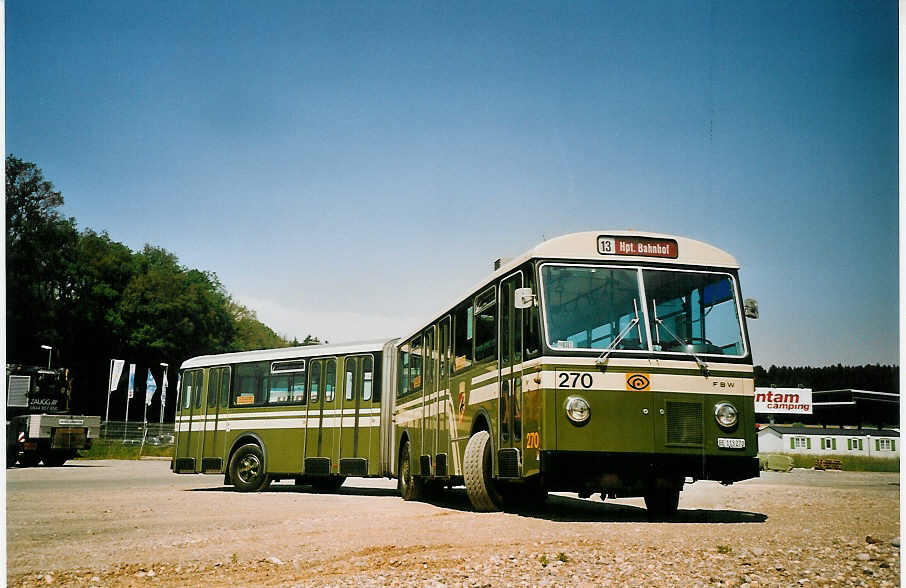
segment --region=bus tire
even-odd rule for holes
[[[398,488],[403,499],[407,501],[416,501],[422,498],[424,486],[422,479],[413,475],[411,471],[411,453],[408,439],[400,450],[400,465],[398,481]]]
[[[680,489],[658,488],[649,490],[645,495],[644,500],[648,513],[649,518],[653,520],[667,520],[672,518],[677,514]]]
[[[7,447],[7,461],[6,463],[7,467],[11,467],[15,465],[18,459],[18,446],[15,444],[9,444]]]
[[[487,431],[478,431],[470,438],[465,450],[464,465],[464,478],[467,494],[475,510],[479,512],[492,512],[501,510],[503,506],[503,499],[492,477],[492,461],[490,436]]]
[[[236,450],[230,463],[230,478],[237,491],[244,492],[251,492],[260,491],[266,488],[270,481],[266,473],[263,452],[257,444],[249,443]]]

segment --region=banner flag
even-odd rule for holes
[[[153,397],[157,389],[157,385],[155,380],[150,369],[149,368],[148,375],[146,385],[146,405],[151,405]]]
[[[165,406],[167,389],[168,387],[168,382],[167,369],[165,369],[163,375],[162,385],[161,398],[161,406]]]
[[[109,392],[117,391],[116,390],[124,368],[125,361],[123,360],[114,359],[113,362],[111,377],[109,385]]]
[[[128,391],[127,399],[131,399],[134,395],[134,383],[136,364],[130,364],[129,380]]]

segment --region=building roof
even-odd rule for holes
[[[827,436],[836,436],[859,437],[863,436],[882,437],[899,437],[899,432],[891,429],[854,429],[793,426],[770,425],[759,430],[759,434],[762,430],[772,429],[778,433],[785,435],[804,435]]]

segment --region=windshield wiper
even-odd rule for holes
[[[618,335],[605,350],[596,360],[596,365],[600,367],[604,366],[610,354],[632,329],[641,322],[638,315],[638,309],[635,298],[633,302],[635,312],[635,316]]]
[[[691,350],[691,345],[676,335],[657,315],[656,300],[652,299],[652,305],[654,313],[654,321],[656,325],[655,330],[658,344],[660,341],[658,327],[663,327],[668,334],[679,343],[682,349],[694,358],[705,377],[709,377],[709,371],[707,366],[696,353]]]

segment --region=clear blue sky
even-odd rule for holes
[[[13,0],[6,3],[7,150],[40,166],[66,197],[65,214],[136,249],[149,242],[174,252],[184,264],[216,272],[228,290],[280,333],[301,337],[310,332],[334,341],[402,334],[489,273],[491,259],[520,253],[548,236],[602,228],[634,228],[694,237],[726,249],[740,260],[743,295],[759,299],[763,318],[749,323],[756,362],[762,364],[894,363],[898,359],[897,6],[894,1],[489,3],[122,2],[52,2]]]

